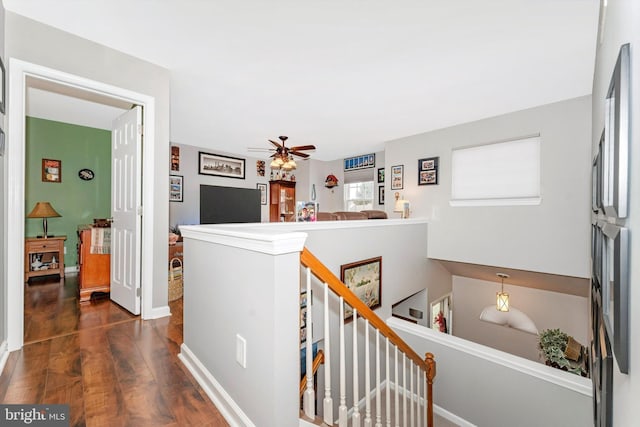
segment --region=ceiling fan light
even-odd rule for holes
[[[273,159],[270,164],[270,167],[273,169],[279,169],[280,167],[280,163],[278,163],[277,159]]]
[[[290,157],[288,162],[291,166],[293,170],[294,169],[298,166],[297,165],[293,157]]]

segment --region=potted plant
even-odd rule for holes
[[[567,357],[567,350],[574,350],[567,345],[571,342],[576,343],[574,339],[559,329],[547,329],[539,332],[539,347],[542,355],[547,365],[579,375],[583,376],[587,376],[587,372],[581,359],[572,360]]]

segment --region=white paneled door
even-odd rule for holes
[[[111,299],[124,308],[134,314],[140,314],[141,301],[140,294],[140,255],[141,249],[140,240],[142,208],[141,203],[141,173],[142,121],[142,107],[137,106],[114,120],[112,132],[112,194],[111,213],[113,221],[111,225],[111,237],[112,241],[111,256]]]

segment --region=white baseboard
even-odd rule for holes
[[[5,366],[9,356],[8,345],[7,341],[6,340],[1,343],[0,344],[0,375],[1,375]]]
[[[477,426],[460,417],[435,404],[434,403],[433,408],[434,413],[441,417],[446,419],[451,422],[461,427],[475,427]]]
[[[149,320],[156,319],[164,317],[171,316],[171,312],[169,307],[168,305],[160,307],[154,308],[153,307],[149,315],[144,314],[146,315],[142,318],[145,320]]]
[[[181,351],[178,356],[185,366],[203,389],[231,427],[256,427],[247,416],[206,368],[184,343],[181,346]]]

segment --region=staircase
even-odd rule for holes
[[[307,308],[304,334],[305,348],[305,375],[301,383],[302,410],[300,418],[321,425],[344,427],[421,426],[433,427],[433,409],[432,388],[437,366],[432,353],[426,353],[424,360],[416,353],[337,277],[305,247],[299,256],[302,267],[302,290],[307,292]],[[353,317],[345,321],[345,306],[353,311]],[[320,348],[314,360],[313,348],[314,338]]]

